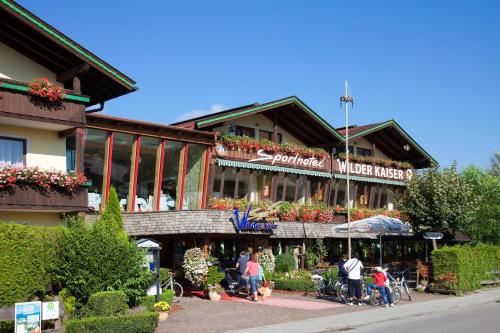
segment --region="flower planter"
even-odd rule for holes
[[[159,312],[159,321],[162,322],[167,320],[169,313],[167,312]]]
[[[447,294],[452,295],[456,295],[456,290],[454,289],[435,288],[433,288],[429,287],[429,291],[432,293]]]
[[[222,295],[218,293],[214,292],[209,292],[208,294],[210,302],[211,301],[218,301],[220,300]]]

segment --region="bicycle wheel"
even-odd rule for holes
[[[339,291],[339,297],[342,302],[346,303],[349,298],[348,284],[342,284]]]
[[[174,293],[173,302],[175,303],[179,302],[183,295],[183,290],[182,286],[178,283],[177,282],[173,282],[172,288]]]
[[[326,293],[326,289],[323,281],[322,280],[317,282],[315,288],[316,296],[320,298],[322,298],[324,297]]]
[[[410,290],[405,280],[404,285],[405,292],[406,292],[408,296],[408,300],[411,301],[411,297]]]
[[[393,287],[392,290],[393,303],[396,304],[400,301],[401,297],[401,291],[399,287]]]
[[[370,303],[374,306],[378,306],[381,304],[382,300],[380,292],[378,289],[373,289],[370,298]]]

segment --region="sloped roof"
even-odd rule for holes
[[[269,116],[269,112],[276,112],[280,115],[279,120],[280,127],[293,132],[301,137],[306,142],[317,142],[324,146],[332,146],[343,141],[343,136],[338,133],[331,125],[296,96],[288,97],[262,104],[256,103],[216,113],[171,124],[175,126],[201,129],[213,127],[221,123],[233,120],[254,114],[263,113]]]
[[[433,165],[438,165],[438,162],[423,148],[393,119],[383,122],[353,127],[349,127],[349,140],[364,137],[369,137],[373,138],[377,134],[379,138],[376,142],[379,149],[389,151],[388,156],[395,152],[399,154],[406,155],[411,158],[406,159],[413,164],[416,168],[427,167]],[[389,138],[396,135],[398,139],[398,145],[391,144]],[[402,147],[406,144],[410,145],[411,153],[405,153]],[[346,133],[345,129],[337,129],[340,134],[344,137],[344,143]],[[380,137],[385,138],[381,141]],[[416,155],[411,157],[410,154]],[[391,131],[393,133],[389,135]]]
[[[0,41],[57,74],[58,81],[69,82],[71,78],[71,73],[85,70],[85,74],[78,75],[81,81],[82,94],[90,96],[93,103],[104,101],[135,91],[135,82],[127,76],[74,41],[17,3],[11,0],[0,0]]]

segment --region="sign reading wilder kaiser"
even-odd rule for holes
[[[349,162],[349,173],[352,175],[357,175],[369,177],[389,179],[393,180],[397,180],[401,181],[406,179],[410,179],[414,171],[410,169],[404,170],[382,166],[357,163]],[[347,168],[346,161],[344,160],[337,159],[334,167],[334,171],[344,174],[347,172]]]

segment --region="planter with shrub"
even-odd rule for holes
[[[168,314],[170,309],[170,305],[166,302],[162,301],[161,302],[155,303],[153,306],[154,311],[159,313],[159,320],[160,322],[164,321],[168,318]]]

